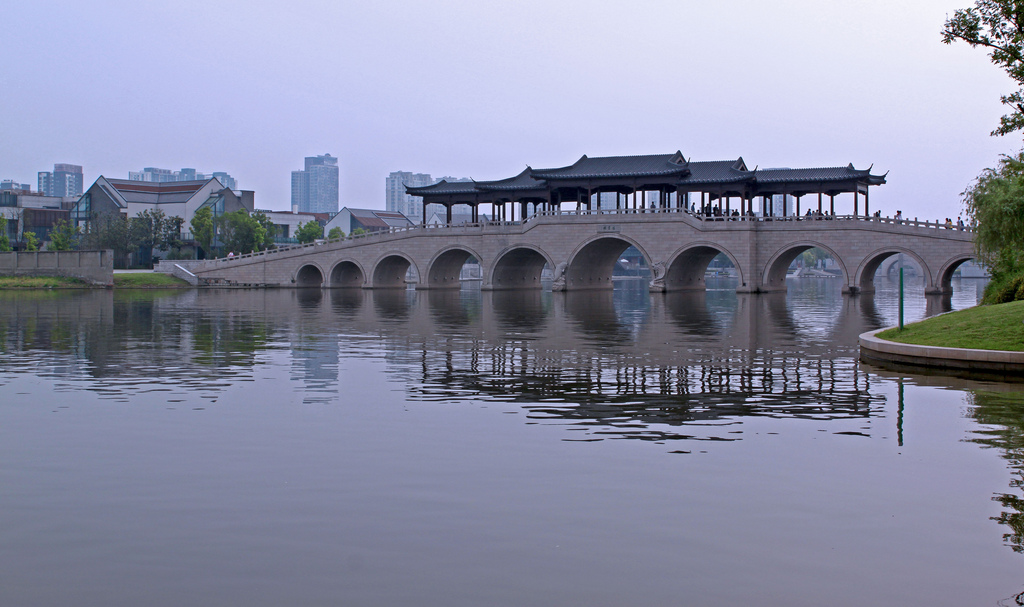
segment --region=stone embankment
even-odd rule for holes
[[[56,276],[81,279],[91,285],[113,287],[113,250],[84,250],[77,251],[0,252],[0,275],[15,276]]]
[[[890,328],[884,328],[859,335],[861,361],[888,366],[914,367],[943,371],[987,374],[1024,381],[1024,352],[955,348],[898,343],[878,338],[877,334]]]

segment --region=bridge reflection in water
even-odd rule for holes
[[[83,293],[55,299],[12,300],[0,308],[7,351],[27,353],[41,344],[51,349],[51,365],[76,369],[103,382],[110,397],[125,399],[151,381],[128,381],[159,376],[162,387],[213,397],[238,380],[250,380],[262,356],[290,356],[293,380],[305,383],[304,402],[335,403],[352,379],[341,374],[340,361],[347,357],[385,357],[390,377],[404,381],[409,401],[491,401],[515,403],[535,422],[559,420],[583,430],[582,440],[610,438],[733,440],[740,437],[729,424],[750,416],[867,420],[849,432],[870,433],[871,414],[882,397],[871,392],[873,379],[857,362],[856,335],[888,323],[872,295],[845,296],[829,281],[795,280],[789,294],[737,294],[729,279],[719,279],[707,291],[648,295],[643,281],[608,292],[554,293],[547,291],[366,291],[357,289],[205,290],[166,294]],[[952,304],[948,296],[920,312],[948,309]]]

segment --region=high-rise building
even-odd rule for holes
[[[224,187],[234,190],[238,189],[236,180],[225,172],[202,173],[193,168],[183,168],[179,171],[146,166],[142,171],[129,171],[129,181],[139,181],[161,183],[166,182],[189,181],[205,181],[215,177]]]
[[[338,159],[328,154],[305,158],[304,170],[291,172],[292,209],[300,212],[327,213],[337,213],[339,209],[339,174]]]
[[[429,174],[396,171],[389,174],[386,180],[386,210],[403,214],[415,223],[420,223],[423,219],[422,198],[411,196],[406,193],[405,186],[421,187],[431,185],[444,180],[448,182],[461,182],[472,181],[468,178],[457,178],[449,176],[435,179]],[[445,213],[444,208],[440,205],[433,204],[428,206],[427,212],[428,218],[433,213]],[[470,213],[468,205],[455,205],[452,213]]]
[[[436,182],[429,174],[396,171],[389,174],[386,180],[386,211],[401,213],[418,224],[422,219],[422,206],[420,198],[406,194],[405,186],[421,187],[431,185]]]
[[[37,188],[40,194],[51,196],[79,196],[83,193],[84,181],[82,167],[78,165],[66,164],[55,164],[53,172],[39,172],[37,178]]]

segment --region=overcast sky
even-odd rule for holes
[[[395,170],[486,179],[509,177],[526,167],[567,166],[580,157],[681,152],[693,160],[745,159],[750,168],[854,165],[888,175],[888,184],[872,190],[872,210],[931,218],[958,215],[961,192],[982,169],[1022,147],[1020,137],[989,137],[1003,111],[998,95],[1012,92],[1012,82],[978,49],[941,43],[940,31],[947,15],[972,3],[967,0],[764,1],[526,0],[510,3],[453,0],[432,2],[218,1],[151,2],[14,0],[4,6],[0,57],[0,178],[36,184],[36,173],[60,161],[83,165],[87,186],[100,175],[119,178],[147,166],[229,172],[242,188],[255,190],[258,208],[289,209],[291,171],[301,169],[304,156],[330,153],[340,158],[341,206],[384,208],[384,179]]]

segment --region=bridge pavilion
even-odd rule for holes
[[[672,154],[599,157],[591,158],[585,155],[571,165],[559,168],[535,169],[529,167],[514,177],[492,181],[449,182],[443,180],[433,185],[418,187],[406,186],[407,194],[422,197],[424,222],[427,204],[441,204],[447,209],[447,221],[451,223],[453,206],[461,204],[469,205],[474,223],[480,220],[479,205],[491,205],[493,220],[514,220],[517,205],[520,218],[527,217],[533,204],[533,212],[560,212],[567,203],[577,211],[605,209],[600,203],[602,193],[615,193],[615,209],[642,212],[665,210],[711,209],[713,204],[722,215],[733,214],[771,216],[773,195],[792,195],[796,201],[796,215],[801,214],[800,203],[803,196],[816,195],[817,212],[835,215],[835,196],[846,193],[853,193],[853,216],[860,215],[860,198],[863,197],[863,215],[870,215],[869,186],[885,184],[885,175],[871,175],[870,169],[856,170],[851,163],[846,167],[749,169],[743,159],[720,161],[690,161],[678,151]],[[657,202],[647,202],[647,192],[658,192]],[[823,207],[824,196],[828,197],[827,208]]]

